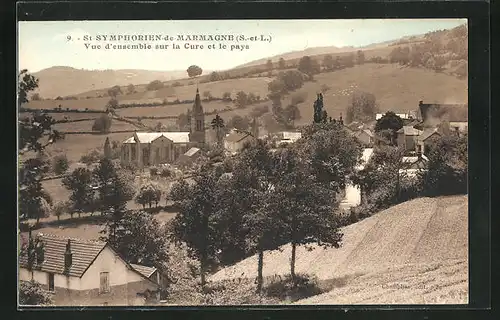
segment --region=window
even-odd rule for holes
[[[136,149],[134,145],[131,149],[131,160],[136,160]]]
[[[201,120],[197,120],[196,123],[196,131],[202,131],[202,122]]]
[[[54,290],[54,274],[50,273],[48,275],[48,290],[51,292],[55,291]]]
[[[101,272],[100,275],[100,293],[106,293],[110,291],[109,284],[109,272]]]

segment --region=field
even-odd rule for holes
[[[68,131],[75,132],[87,132],[92,131],[92,127],[94,122],[92,119],[88,121],[83,121],[64,123],[59,123],[54,125],[54,129],[64,132]],[[114,131],[133,130],[137,129],[137,127],[129,123],[113,119],[112,121],[111,130]]]
[[[343,287],[299,303],[307,304],[324,303],[328,304],[351,303],[371,304],[376,303],[449,303],[467,303],[468,274],[467,270],[468,252],[468,210],[467,195],[435,198],[421,198],[397,205],[343,229],[344,236],[341,248],[307,250],[303,247],[297,247],[296,272],[315,275],[322,281],[336,281],[343,279]],[[289,273],[290,246],[286,245],[281,251],[277,250],[264,253],[264,276],[285,275]],[[220,271],[211,277],[212,282],[240,277],[251,278],[256,277],[257,265],[256,255]]]
[[[78,162],[82,155],[96,148],[102,148],[107,137],[109,137],[110,141],[116,140],[121,142],[130,137],[134,133],[113,133],[109,134],[86,134],[66,135],[64,139],[56,142],[55,144],[51,145],[46,150],[52,155],[63,153],[65,154],[70,162]]]
[[[219,81],[202,84],[198,86],[201,95],[205,91],[209,91],[213,97],[221,98],[224,92],[231,92],[233,99],[235,94],[240,91],[251,92],[262,97],[267,96],[267,84],[271,78],[262,77],[257,78],[247,78]],[[168,87],[155,91],[143,91],[128,95],[120,95],[116,98],[121,104],[144,103],[155,103],[162,102],[165,98],[167,101],[182,100],[194,100],[197,85],[195,84],[176,87]],[[31,101],[23,106],[28,108],[39,109],[52,109],[61,105],[62,108],[76,109],[83,110],[87,108],[91,110],[105,110],[106,105],[111,98],[105,97],[100,98],[94,97],[89,99],[80,98],[79,100],[53,100]]]
[[[360,90],[374,94],[380,111],[395,111],[406,112],[410,110],[418,110],[418,101],[444,103],[466,103],[468,99],[467,80],[460,80],[450,75],[422,69],[410,68],[403,68],[395,64],[375,64],[371,63],[338,71],[316,75],[314,82],[307,82],[302,88],[297,91],[306,95],[305,102],[298,104],[302,118],[299,124],[312,122],[312,106],[316,98],[316,94],[321,92],[323,85],[330,87],[324,94],[324,106],[329,115],[335,118],[339,117],[341,112],[345,116],[351,93],[356,90]],[[292,94],[283,101],[283,105],[287,105],[290,101]]]

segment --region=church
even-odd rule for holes
[[[121,152],[121,161],[125,163],[134,163],[141,168],[147,166],[170,163],[176,162],[178,158],[192,148],[201,148],[205,146],[206,142],[205,121],[205,117],[200,97],[199,90],[197,89],[194,103],[191,111],[190,126],[190,131],[180,132],[134,132],[133,136],[127,139],[122,143]]]

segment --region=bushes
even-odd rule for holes
[[[96,118],[92,127],[92,131],[98,131],[102,133],[106,133],[110,131],[111,126],[112,122],[112,118],[107,114],[103,114],[98,118]]]
[[[88,165],[91,164],[98,162],[99,160],[103,158],[103,155],[97,150],[95,149],[84,155],[80,158],[80,162]]]
[[[295,284],[289,275],[286,275],[284,280],[273,280],[264,290],[265,294],[270,297],[275,297],[281,300],[288,300],[295,301],[323,293],[321,289],[320,290],[318,279],[314,277],[304,274],[297,274]]]
[[[52,300],[51,296],[48,292],[44,290],[41,284],[32,280],[33,281],[21,281],[19,288],[19,305],[30,305],[34,306],[39,305],[48,305],[52,304]]]
[[[65,154],[61,154],[54,157],[52,165],[52,170],[56,175],[60,175],[65,173],[69,168],[69,162]]]

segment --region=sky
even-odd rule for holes
[[[79,69],[139,69],[165,71],[172,70],[184,70],[190,65],[195,64],[207,70],[226,70],[251,61],[293,51],[298,51],[313,47],[338,46],[336,47],[351,46],[358,47],[442,29],[449,29],[465,23],[466,19],[414,19],[410,20],[380,19],[362,19],[340,20],[213,20],[117,21],[24,21],[18,23],[18,69],[28,69],[31,73],[54,66],[67,66]],[[196,42],[190,41],[157,41],[153,42],[141,41],[96,41],[97,35],[150,35],[171,36],[175,38],[179,35],[205,35],[230,34],[247,38],[263,35],[271,41],[216,42],[210,41]],[[147,43],[153,45],[151,50],[125,49],[105,49],[105,44],[118,45]],[[181,49],[155,49],[156,44],[170,44],[173,42],[179,44]],[[186,49],[182,46],[187,42],[191,44],[204,44],[204,49]],[[241,51],[234,48],[231,52],[231,45],[248,45],[249,49]],[[85,43],[92,45],[101,45],[101,49],[87,49]],[[84,35],[92,37],[94,41],[83,41]],[[227,44],[227,49],[218,49],[219,44]],[[213,42],[216,49],[207,49]],[[72,40],[68,41],[68,35]]]

